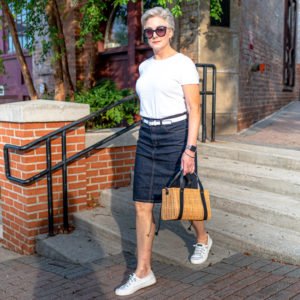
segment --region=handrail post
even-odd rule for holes
[[[46,148],[47,168],[47,183],[48,203],[48,224],[49,236],[54,236],[54,226],[53,207],[53,197],[52,178],[52,163],[51,144],[51,140],[49,137],[46,142]]]
[[[62,134],[62,159],[63,165],[62,169],[63,185],[63,223],[64,231],[68,231],[69,227],[68,216],[68,191],[67,172],[67,164],[66,159],[67,161],[66,148],[66,131],[63,131]]]
[[[203,69],[202,94],[202,142],[206,142],[207,133],[206,122],[206,99],[207,81],[207,67],[205,66],[204,65]]]
[[[211,141],[215,141],[216,123],[216,67],[214,66],[212,66],[213,72],[212,90],[212,117],[211,134]]]

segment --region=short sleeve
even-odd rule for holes
[[[180,83],[181,85],[192,84],[199,84],[199,76],[198,72],[194,63],[191,59],[186,56],[183,56],[183,60],[182,58],[180,73],[181,71],[181,79]]]

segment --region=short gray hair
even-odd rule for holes
[[[174,18],[172,14],[168,8],[156,7],[153,8],[148,10],[142,15],[141,20],[142,26],[144,27],[147,20],[153,17],[159,17],[166,21],[171,29],[174,31],[175,29],[175,23]]]

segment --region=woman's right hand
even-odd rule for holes
[[[184,175],[195,172],[195,153],[187,149],[183,152],[181,160],[181,166]]]

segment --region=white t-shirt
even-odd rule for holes
[[[158,119],[182,113],[186,111],[186,105],[182,85],[191,84],[199,84],[199,76],[195,65],[191,59],[180,53],[178,53],[168,58],[161,60],[156,60],[153,56],[140,64],[139,69],[140,76],[136,84],[136,91],[140,99],[140,115],[144,117]]]

